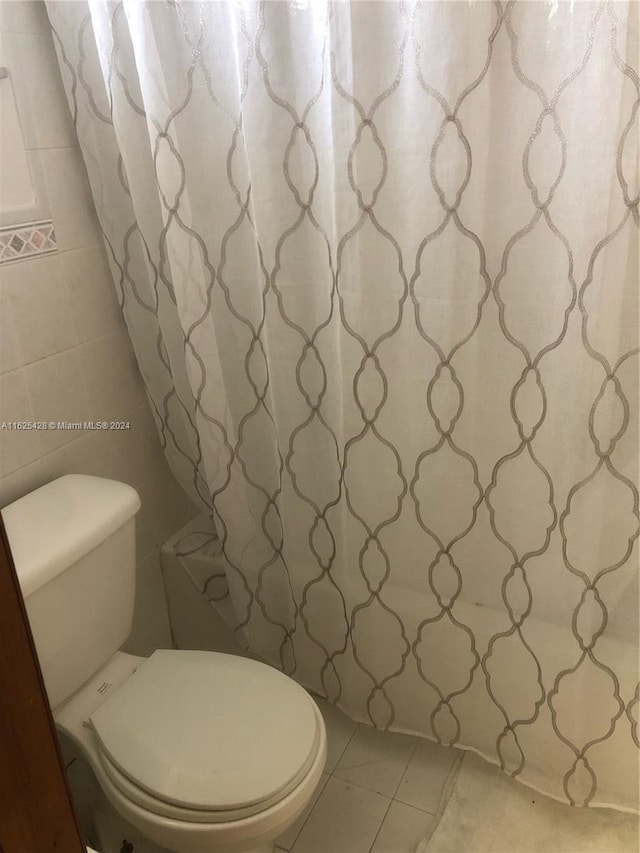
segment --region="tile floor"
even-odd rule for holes
[[[328,754],[324,775],[307,810],[276,843],[276,850],[291,853],[414,853],[421,840],[432,831],[442,808],[446,783],[457,770],[463,753],[457,749],[443,747],[421,738],[388,732],[380,732],[351,720],[329,703],[317,699],[326,723],[328,740]]]

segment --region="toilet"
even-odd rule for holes
[[[66,475],[17,500],[2,511],[56,727],[72,741],[93,770],[105,796],[118,813],[149,840],[176,853],[266,853],[307,806],[324,770],[327,734],[317,705],[302,687],[276,669],[248,658],[214,652],[160,649],[146,659],[119,651],[131,632],[135,591],[135,516],[141,504],[136,490],[123,483],[85,475]]]

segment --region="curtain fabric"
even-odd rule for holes
[[[640,688],[638,684],[638,5],[618,2],[155,2],[48,2],[56,45],[119,296],[170,464],[185,489],[213,515],[220,539],[222,569],[203,586],[250,648],[362,721],[475,750],[525,783],[568,803],[637,809]]]

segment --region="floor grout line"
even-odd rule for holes
[[[361,724],[358,723],[349,737],[344,747],[337,758],[334,768],[330,772],[329,770],[329,775],[332,776],[334,775],[334,771],[337,769],[341,759],[343,756]]]
[[[346,751],[351,741],[362,724],[358,723],[338,758],[335,767],[330,771],[325,771],[328,776],[336,779],[344,783],[369,792],[377,794],[390,800],[409,807],[428,815],[436,817],[438,813],[420,807],[397,798],[397,794],[408,767],[422,739],[418,736],[415,736],[415,742],[403,770],[401,777],[394,790],[393,794],[385,794],[352,781],[344,778],[336,774],[340,760]],[[444,783],[446,784],[448,776]]]
[[[367,788],[362,785],[335,775],[330,772],[329,776],[349,786],[371,793],[402,805],[433,817],[437,817],[437,812],[430,811],[403,800],[399,799],[394,795],[385,794],[371,788]]]
[[[394,795],[385,794],[371,788],[367,788],[362,785],[352,781],[344,779],[332,772],[327,774],[330,778],[334,778],[346,785],[371,793],[412,809],[432,817],[437,817],[437,813],[404,801],[404,800],[399,799]]]
[[[394,801],[392,798],[389,798],[389,803],[386,809],[372,843],[369,848],[369,853],[373,850],[379,835],[384,824],[388,814]]]
[[[291,853],[306,824],[318,805],[324,791],[332,774],[324,774],[328,776],[324,781],[324,783],[315,803],[306,816],[301,825],[290,846],[287,850],[287,853]],[[276,840],[276,847],[277,845],[277,838]]]
[[[394,790],[392,798],[394,801],[399,790],[408,768],[418,747],[419,740],[416,736],[416,739],[407,761],[404,768],[400,778]]]

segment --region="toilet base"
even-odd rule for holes
[[[274,845],[268,844],[268,845],[257,847],[259,848],[253,848],[246,850],[238,851],[238,853],[275,853],[276,849]],[[212,847],[211,851],[207,851],[207,853],[217,853]]]
[[[93,814],[93,824],[94,832],[91,840],[95,848],[102,853],[122,853],[122,849],[136,853],[174,853],[158,845],[146,838],[131,824],[117,812],[101,790],[100,791],[95,802]]]
[[[265,846],[261,846],[258,848],[251,848],[250,850],[246,850],[238,851],[238,853],[276,853],[276,848],[272,845],[267,845]],[[218,853],[213,847],[210,851],[206,851],[206,853]],[[176,852],[180,853],[180,851]],[[205,851],[202,852],[205,853]]]
[[[95,837],[91,839],[99,853],[121,853],[125,850],[129,853],[176,853],[158,845],[146,838],[117,812],[100,789],[95,805],[93,816],[94,831]],[[275,849],[274,845],[268,844],[242,851],[242,853],[274,853]],[[217,853],[212,848],[211,853]]]

